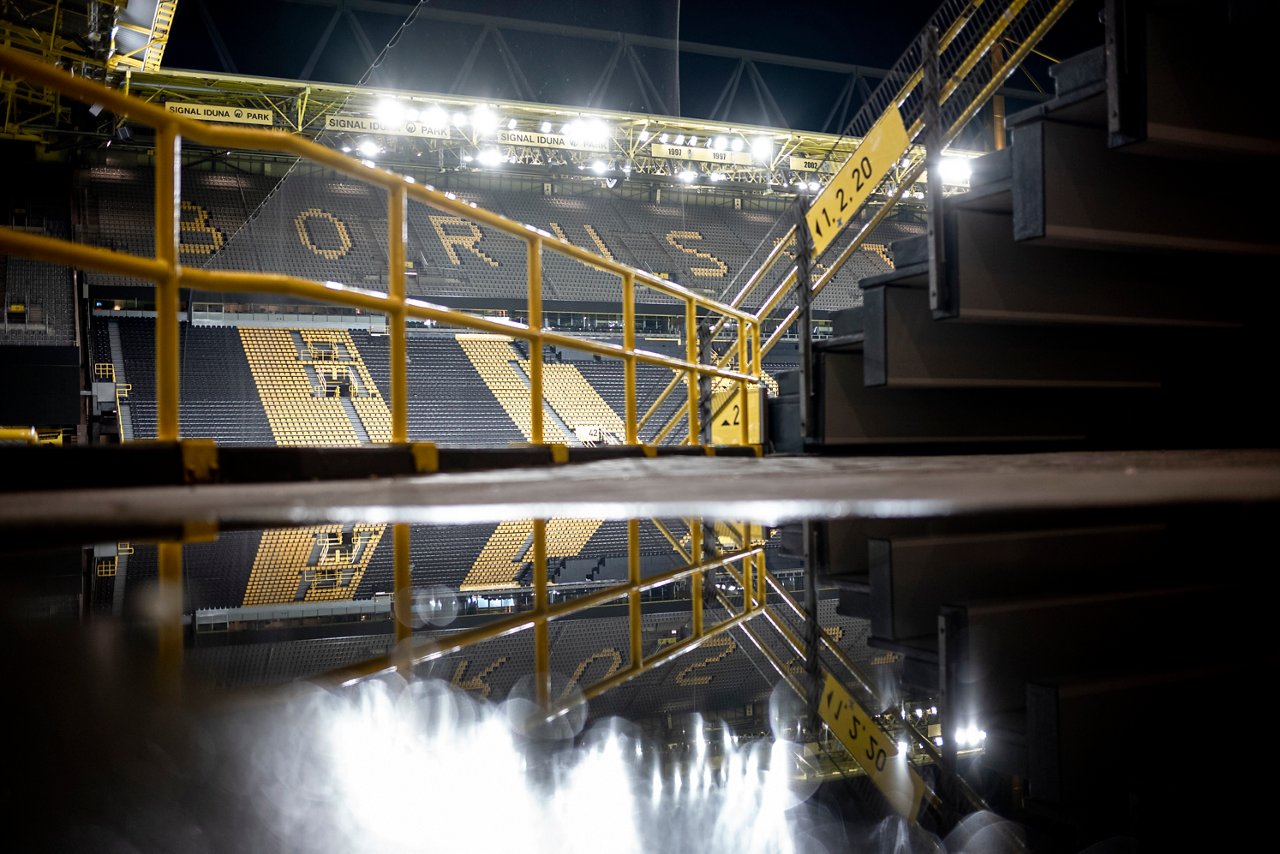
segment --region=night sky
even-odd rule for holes
[[[893,0],[795,4],[757,0],[650,0],[608,4],[593,0],[430,0],[427,7],[487,14],[641,34],[883,68],[891,66],[939,4],[940,0]],[[237,73],[298,79],[333,13],[332,8],[282,0],[184,0],[180,5],[165,57],[165,67],[223,71],[223,64],[205,22],[211,17]],[[583,105],[613,51],[613,45],[507,32],[507,39],[539,101]],[[449,92],[479,30],[420,20],[410,27],[371,82],[384,87]],[[653,52],[645,62],[669,111],[707,116],[735,64],[730,60],[684,55],[677,70],[673,53]],[[817,129],[844,83],[833,74],[826,82],[771,66],[760,67],[770,88],[797,126]],[[359,81],[369,64],[345,18],[339,21],[328,47],[318,58],[307,79],[347,83]],[[1102,41],[1096,12],[1102,0],[1079,0],[1044,44],[1047,52],[1068,55]],[[475,72],[458,90],[464,94],[521,101],[490,44]],[[630,71],[622,64],[605,107],[638,111],[661,111],[634,86]],[[393,36],[401,20],[389,15],[361,14],[360,19],[375,53]],[[754,94],[744,77],[734,120],[761,121]],[[1044,63],[1032,63],[1032,70],[1047,87]],[[414,0],[383,0],[410,12]],[[1013,78],[1012,86],[1031,88],[1026,78]]]

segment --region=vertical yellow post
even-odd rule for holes
[[[750,373],[755,377],[762,377],[763,370],[761,362],[761,330],[762,320],[756,317],[751,324],[751,369]]]
[[[177,686],[181,673],[183,656],[182,620],[183,585],[182,572],[182,544],[173,542],[163,542],[158,545],[158,599],[160,606],[157,622],[158,662],[160,683],[169,687]]]
[[[407,342],[405,300],[405,261],[407,234],[407,220],[406,216],[407,194],[402,184],[388,191],[388,238],[390,312],[391,440],[394,444],[408,442],[407,377]]]
[[[630,652],[631,667],[638,670],[643,664],[641,605],[641,563],[639,529],[639,520],[628,520],[628,558],[629,580],[628,605]]]
[[[531,235],[528,244],[528,303],[527,308],[529,329],[538,334],[536,338],[529,342],[530,351],[531,443],[538,444],[544,443],[543,406],[543,357],[541,332],[543,327],[542,318],[542,284],[541,259],[542,243],[540,238]]]
[[[1005,99],[1003,95],[997,93],[992,98],[993,120],[993,133],[995,150],[1003,150],[1005,146],[1006,125],[1005,118]],[[991,62],[993,71],[1000,68],[1003,64],[1005,59],[1005,49],[1002,42],[997,42],[991,46]]]
[[[412,637],[413,604],[412,599],[412,582],[410,566],[410,529],[408,523],[394,523],[393,528],[393,560],[394,566],[393,593],[395,617],[395,638],[398,644]]]
[[[700,445],[699,376],[697,372],[690,370],[687,375],[688,393],[688,445]],[[695,364],[700,361],[697,330],[697,319],[696,304],[690,298],[686,303],[685,331],[686,341],[686,361]]]
[[[549,628],[546,616],[549,606],[546,537],[546,520],[536,518],[533,522],[533,543],[534,557],[533,576],[535,600],[534,615],[534,660],[536,701],[542,709],[549,708],[550,698]]]
[[[702,599],[703,577],[701,570],[690,574],[690,592],[692,607],[692,627],[693,637],[700,638],[703,634],[703,604]],[[703,551],[701,519],[688,519],[690,538],[690,562],[695,564],[703,562]]]
[[[178,343],[180,188],[181,142],[175,128],[170,123],[155,129],[155,186],[154,205],[155,227],[155,257],[166,265],[165,277],[156,282],[156,375],[157,439],[164,441],[179,440],[179,347]]]
[[[763,377],[763,371],[761,349],[761,319],[755,317],[750,324],[750,369],[747,373],[759,380]],[[763,422],[760,428],[759,441],[763,442],[767,439],[763,434]],[[756,385],[757,394],[759,394],[760,383],[758,381]]]
[[[635,321],[634,274],[628,270],[622,277],[623,343],[627,355],[624,361],[624,371],[625,443],[629,445],[639,444],[637,406],[637,372],[634,352],[636,336]]]
[[[758,585],[757,594],[757,598],[762,608],[767,604],[767,571],[766,556],[762,551],[753,558],[756,562],[757,572],[756,580]]]
[[[749,428],[751,415],[754,411],[748,400],[748,383],[744,380],[738,380],[738,387],[741,406],[740,429],[739,441],[744,446],[750,444],[750,435]],[[738,367],[739,373],[745,374],[749,372],[748,361],[748,341],[749,331],[744,321],[739,321],[737,343]]]

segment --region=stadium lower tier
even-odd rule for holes
[[[390,363],[388,338],[362,329],[304,329],[192,326],[183,322],[180,331],[181,434],[185,438],[210,438],[225,446],[351,446],[390,441]],[[408,407],[410,440],[462,447],[500,447],[532,439],[528,345],[505,337],[431,331],[408,338]],[[624,439],[624,374],[622,362],[549,347],[544,350],[544,439],[576,446],[617,443]],[[154,321],[148,318],[99,315],[93,324],[95,360],[113,363],[117,382],[131,386],[121,417],[126,436],[141,439],[156,437]],[[672,379],[670,369],[642,364],[637,367],[638,412],[645,413]],[[684,400],[684,394],[671,394],[641,431],[641,441],[652,442]],[[767,374],[790,367],[795,355],[783,345],[765,365]],[[647,340],[638,346],[675,357],[679,348],[672,340]],[[683,423],[663,439],[668,443],[684,439]],[[777,389],[768,376],[764,384]]]

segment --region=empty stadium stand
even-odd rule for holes
[[[263,176],[187,169],[183,175],[182,260],[214,269],[283,271],[317,280],[385,288],[387,280],[385,201],[374,189],[324,174],[296,172],[277,184]],[[566,195],[547,195],[533,190],[464,189],[455,192],[459,198],[545,230],[571,243],[716,296],[731,296],[769,250],[780,232],[778,212],[740,211],[699,198],[657,204],[598,189],[585,190],[565,184]],[[508,307],[523,300],[526,282],[525,247],[514,239],[416,203],[409,206],[409,293],[420,297],[467,306]],[[88,199],[86,235],[90,242],[127,251],[147,251],[152,243],[150,170],[100,165],[81,170],[76,179]],[[602,310],[617,306],[621,282],[582,263],[551,254],[544,261],[544,299]],[[818,299],[816,309],[827,312],[860,302],[856,280],[890,269],[883,247],[907,234],[918,234],[923,226],[909,219],[885,222]],[[642,306],[674,306],[670,297],[639,289],[636,302]],[[119,277],[90,273],[90,281],[102,285],[125,284]],[[786,271],[780,267],[765,283],[771,286]],[[755,299],[772,289],[764,286]]]

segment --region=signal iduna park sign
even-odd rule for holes
[[[186,102],[171,102],[165,102],[165,107],[168,112],[201,121],[270,126],[274,124],[274,112],[270,110],[235,107]]]
[[[446,139],[450,137],[449,127],[434,127],[418,121],[383,122],[373,118],[341,114],[330,114],[325,117],[325,130],[395,136]]]
[[[560,134],[513,130],[501,130],[495,135],[498,144],[589,151],[608,151],[608,142],[588,141]]]

